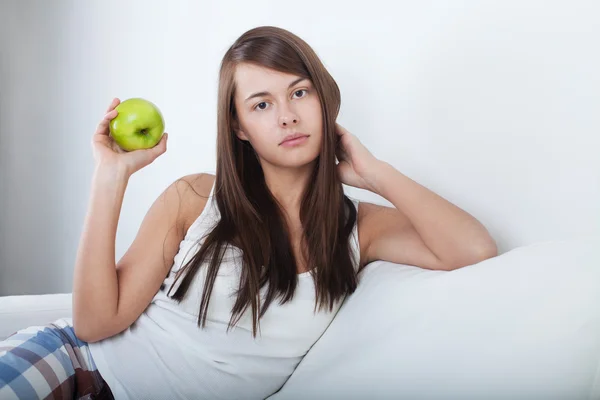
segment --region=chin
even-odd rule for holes
[[[309,160],[307,161],[303,161],[291,162],[289,161],[285,163],[281,163],[278,167],[289,169],[300,169],[305,168],[309,166],[314,165],[316,160]]]
[[[277,160],[273,162],[268,161],[267,163],[274,167],[278,168],[293,169],[298,169],[305,168],[309,166],[314,165],[318,157],[295,157],[293,158],[289,158],[285,160]]]
[[[307,153],[294,155],[282,160],[282,165],[285,165],[287,167],[298,167],[296,168],[304,167],[311,164],[315,163],[319,156],[318,152],[315,154],[309,154]]]
[[[308,166],[316,162],[320,153],[320,148],[315,149],[311,148],[308,148],[303,151],[296,151],[286,154],[273,154],[274,157],[259,157],[260,161],[262,165],[267,164],[277,168],[300,168]]]

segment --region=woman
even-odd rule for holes
[[[116,399],[265,398],[278,390],[333,319],[344,299],[356,289],[358,271],[376,259],[431,269],[452,270],[497,255],[494,240],[476,219],[373,156],[356,137],[335,122],[340,106],[340,90],[312,49],[293,33],[274,27],[260,27],[244,33],[227,51],[221,64],[218,100],[217,174],[188,174],[172,183],[151,206],[131,247],[115,266],[115,237],[120,210],[129,177],[166,151],[168,133],[155,148],[123,153],[108,135],[108,122],[117,116],[118,99],[113,100],[93,137],[95,168],[90,202],[75,266],[72,319],[62,319],[47,327],[30,327],[6,340],[0,363],[13,365],[13,373],[0,368],[0,399],[5,394],[74,397],[86,395]],[[391,202],[395,208],[360,202],[344,195],[342,183],[377,193]],[[35,343],[49,343],[67,355],[44,370],[33,362],[46,356]]]

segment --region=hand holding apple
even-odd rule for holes
[[[109,106],[104,117],[100,122],[93,136],[92,141],[94,156],[97,165],[122,168],[130,175],[151,163],[166,151],[166,145],[168,133],[163,134],[164,122],[159,110],[151,103],[141,99],[132,99],[122,102],[116,97]]]
[[[118,113],[118,115],[110,121],[109,129],[111,136],[119,146],[125,151],[129,151],[152,148],[160,141],[165,127],[164,120],[160,111],[152,102],[139,98],[132,98],[122,102],[115,107]]]

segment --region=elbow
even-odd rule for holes
[[[469,253],[469,255],[466,259],[467,265],[463,261],[463,266],[476,264],[491,258],[498,257],[498,249],[495,241],[490,237],[486,241],[486,242],[475,247]]]
[[[73,319],[73,327],[75,335],[77,338],[87,343],[94,343],[111,337],[121,332],[127,328],[120,326],[113,320],[109,322],[106,321],[101,323],[96,320],[96,323],[92,323],[87,321],[83,322],[74,318]]]
[[[94,343],[102,340],[106,337],[100,336],[97,332],[93,332],[88,330],[83,330],[80,328],[75,328],[74,326],[74,332],[76,337],[82,341],[86,342],[87,343]]]
[[[87,330],[83,328],[82,328],[80,324],[75,323],[75,320],[73,320],[73,328],[75,336],[82,341],[86,342],[87,343],[93,343],[94,341],[93,335]]]
[[[492,240],[489,244],[480,247],[476,250],[471,251],[468,256],[462,258],[453,262],[445,263],[445,267],[440,269],[450,271],[477,264],[491,258],[498,257],[498,251],[496,243]]]
[[[72,325],[75,336],[79,339],[83,341],[88,343],[92,342],[92,333],[90,327],[90,322],[84,318],[85,314],[80,308],[73,298],[72,310],[73,308],[72,317]]]
[[[73,329],[76,337],[81,340],[87,343],[93,343],[102,340],[102,338],[99,334],[98,329],[96,329],[90,324],[83,322],[79,319],[74,317],[73,320]]]
[[[491,238],[489,242],[486,246],[482,246],[482,247],[479,252],[480,261],[483,261],[488,259],[493,258],[498,256],[498,250],[496,242],[492,239]]]
[[[479,263],[494,257],[498,256],[498,250],[495,242],[493,241],[488,244],[479,248],[478,250],[474,252],[470,261],[471,262],[467,265],[471,265]]]

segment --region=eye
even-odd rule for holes
[[[266,110],[268,103],[264,102],[260,102],[262,103],[258,103],[254,108],[254,110],[262,110],[260,111]],[[294,95],[303,94],[298,97],[301,98],[305,97],[308,92],[309,91],[305,89],[301,89],[294,92]]]
[[[255,110],[259,109],[257,110],[265,110],[267,105],[267,103],[265,102],[260,102],[262,103],[258,103],[254,108]],[[264,105],[264,107],[261,107],[261,105]]]
[[[304,89],[300,89],[302,90],[298,90],[293,93],[296,94],[304,92],[308,93],[308,90]],[[299,96],[301,97],[305,97],[305,95],[301,95],[303,96]]]

